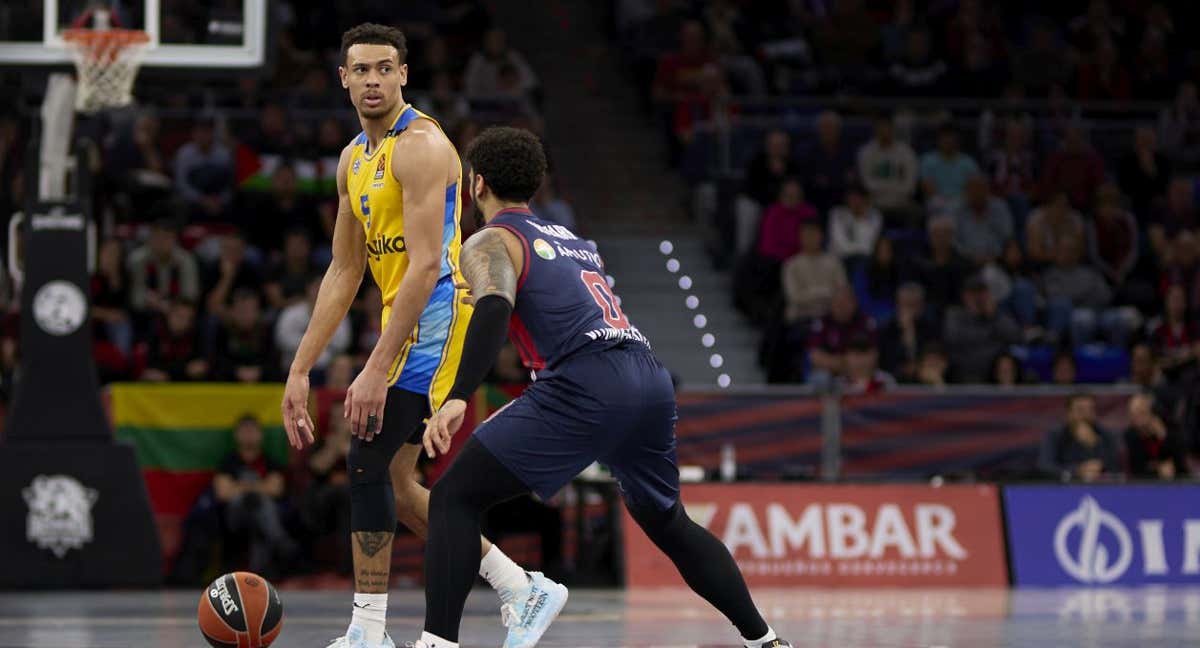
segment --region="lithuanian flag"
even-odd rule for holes
[[[264,452],[268,458],[286,466],[290,459],[280,406],[284,386],[280,384],[228,384],[224,383],[164,384],[128,383],[110,385],[111,409],[116,438],[134,444],[155,514],[184,516],[200,494],[210,485],[213,474],[223,460],[234,448],[232,430],[238,419],[247,414],[257,418],[264,429]]]

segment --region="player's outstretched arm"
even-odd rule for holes
[[[408,265],[392,304],[391,314],[363,370],[348,390],[345,402],[345,414],[350,421],[352,434],[370,441],[383,428],[384,409],[390,372],[405,342],[411,335],[441,274],[443,254],[443,235],[446,204],[447,178],[455,161],[449,141],[435,126],[423,120],[416,120],[394,146],[390,170],[403,188],[404,239]]]
[[[461,426],[467,400],[485,378],[507,336],[509,319],[515,304],[518,279],[522,271],[523,253],[519,243],[511,233],[497,228],[485,228],[474,235],[466,243],[460,256],[462,270],[474,300],[475,310],[467,330],[456,380],[444,405],[429,420],[424,438],[424,445],[430,457],[449,451],[452,436]]]
[[[332,260],[322,280],[312,316],[292,362],[284,395],[283,410],[285,428],[293,446],[299,448],[313,441],[314,426],[307,410],[309,372],[327,345],[351,306],[361,284],[366,266],[365,235],[350,206],[346,181],[351,149],[347,147],[342,153],[337,170],[338,205],[332,249]]]

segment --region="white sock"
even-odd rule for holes
[[[497,546],[493,545],[487,554],[482,557],[479,572],[497,592],[501,594],[502,600],[506,593],[513,594],[525,588],[529,580],[525,571],[508,557]]]
[[[776,634],[769,626],[768,629],[767,634],[761,638],[754,640],[742,638],[746,648],[761,648],[766,644],[778,638]]]
[[[458,648],[459,644],[454,642],[450,642],[428,632],[423,632],[419,641],[424,644],[428,648]]]
[[[365,639],[368,644],[377,645],[382,643],[385,630],[388,593],[376,594],[358,593],[354,594],[354,604],[351,624],[359,627],[365,632]]]

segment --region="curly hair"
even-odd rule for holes
[[[483,177],[487,185],[499,199],[511,202],[528,202],[540,187],[547,168],[547,162],[542,144],[538,137],[527,130],[508,127],[492,127],[482,132],[468,147],[466,156],[474,173]]]
[[[356,44],[369,44],[390,45],[398,51],[398,64],[406,63],[407,51],[406,37],[399,29],[385,25],[374,23],[363,23],[346,30],[343,34],[341,44],[341,56],[343,63],[347,59],[349,47]]]

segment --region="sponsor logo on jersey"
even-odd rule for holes
[[[380,235],[367,243],[367,253],[377,261],[386,255],[406,252],[406,245],[403,236],[394,236]]]
[[[359,172],[361,167],[361,158],[356,158],[352,165],[352,174],[356,176]]]
[[[550,244],[544,240],[539,238],[534,241],[533,248],[537,255],[547,260],[553,260],[558,256]]]
[[[379,161],[377,165],[376,172],[374,178],[376,180],[383,180],[386,169],[386,163],[387,157],[386,153],[383,154],[381,154]]]

